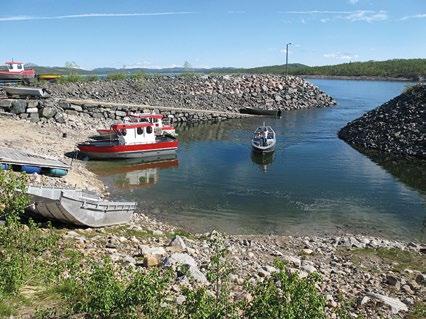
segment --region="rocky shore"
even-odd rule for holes
[[[363,236],[316,237],[268,236],[237,236],[223,235],[214,231],[204,234],[188,234],[154,220],[144,215],[137,215],[129,226],[118,226],[101,229],[78,229],[65,232],[62,238],[76,242],[80,251],[87,255],[99,260],[106,256],[112,259],[114,263],[146,271],[152,268],[172,268],[176,273],[177,279],[171,288],[177,302],[182,302],[181,290],[190,283],[205,286],[209,289],[214,289],[214,285],[206,277],[208,263],[216,251],[210,244],[220,238],[227,253],[226,257],[231,267],[229,278],[231,282],[231,296],[236,301],[240,299],[250,300],[252,296],[244,288],[246,283],[254,283],[264,280],[277,271],[273,261],[282,260],[287,266],[286,271],[297,274],[301,278],[305,278],[311,273],[318,273],[322,277],[317,288],[326,298],[326,312],[328,318],[339,318],[339,312],[344,307],[350,318],[401,318],[406,316],[409,311],[425,303],[426,280],[425,247],[414,243],[406,243]],[[181,265],[187,265],[190,271],[183,279],[179,271]]]
[[[424,142],[424,127],[426,112],[426,85],[419,84],[406,90],[405,92],[375,109],[366,113],[361,117],[349,123],[339,131],[338,136],[351,145],[362,150],[366,150],[370,149],[389,154],[426,158],[426,146]]]

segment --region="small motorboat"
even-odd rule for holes
[[[265,126],[265,124],[263,124],[263,126],[258,127],[255,131],[252,140],[252,145],[253,151],[258,152],[265,153],[272,152],[275,150],[276,140],[276,135],[273,129],[269,126]]]
[[[32,198],[32,205],[29,206],[29,210],[48,219],[55,220],[65,223],[81,226],[96,227],[101,227],[125,223],[129,222],[136,207],[136,202],[114,202],[103,200],[96,193],[78,189],[69,189],[49,187],[43,187],[29,186],[27,192]]]
[[[173,137],[163,135],[159,136],[155,135],[155,130],[153,124],[148,122],[140,123],[123,123],[111,125],[111,128],[117,137],[103,140],[90,140],[77,145],[80,152],[92,159],[118,159],[141,158],[156,156],[161,155],[175,154],[178,147],[178,140]]]
[[[164,116],[160,114],[150,113],[144,113],[142,114],[129,114],[124,120],[125,123],[150,123],[153,125],[154,129],[156,135],[167,135],[177,137],[177,134],[174,127],[171,125],[164,122]],[[98,129],[97,131],[100,136],[106,138],[112,138],[116,137],[115,131],[112,128],[108,129]]]
[[[0,70],[0,80],[7,81],[16,81],[31,82],[35,79],[36,75],[36,73],[34,69],[30,69],[26,70],[24,67],[24,63],[12,60],[4,63],[7,65],[7,70]]]

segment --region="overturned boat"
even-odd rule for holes
[[[34,213],[49,219],[73,225],[93,227],[101,227],[125,223],[129,222],[136,207],[136,202],[115,202],[103,200],[95,193],[78,189],[70,189],[50,187],[45,187],[29,186],[27,192],[32,198],[33,204],[28,208]]]
[[[44,89],[43,88],[27,87],[15,87],[9,86],[11,87],[5,87],[3,88],[6,93],[7,96],[10,97],[16,96],[19,97],[31,97],[42,98],[46,98],[50,96],[48,92]]]

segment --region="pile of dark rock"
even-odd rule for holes
[[[301,78],[292,76],[266,75],[231,75],[217,76],[205,75],[203,76],[148,76],[143,79],[129,79],[117,81],[100,81],[58,84],[47,83],[43,86],[55,97],[64,98],[92,99],[113,102],[127,102],[181,108],[189,108],[220,111],[238,112],[241,107],[253,107],[265,109],[276,109],[289,110],[313,107],[323,107],[336,104],[334,100],[315,86]]]
[[[426,85],[420,84],[410,88],[400,95],[377,108],[365,114],[361,117],[349,123],[339,131],[338,136],[351,145],[362,150],[374,150],[385,153],[426,158],[425,130],[426,114]]]

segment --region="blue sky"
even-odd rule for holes
[[[313,65],[335,64],[352,61],[381,60],[395,58],[426,58],[426,0],[306,0],[302,1],[274,0],[253,1],[249,0],[166,0],[147,1],[141,0],[15,0],[2,2],[0,17],[0,62],[13,58],[42,65],[63,66],[66,61],[74,61],[83,68],[108,67],[162,67],[181,66],[187,60],[195,67],[235,66],[240,67],[280,64],[285,63],[285,43],[290,42],[294,44],[289,51],[289,61]]]

